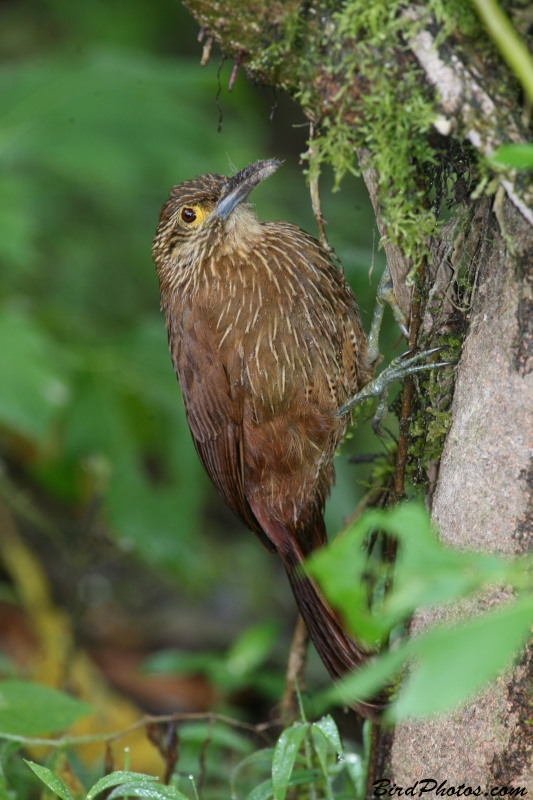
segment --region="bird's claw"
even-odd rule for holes
[[[379,403],[372,424],[375,433],[380,436],[380,424],[388,412],[388,389],[391,384],[417,372],[437,369],[446,366],[453,366],[454,362],[445,361],[437,362],[421,363],[434,354],[443,351],[444,347],[440,346],[424,351],[409,350],[393,360],[388,367],[381,372],[379,376],[371,381],[353,397],[341,406],[336,415],[341,416],[347,413],[358,404],[371,397],[379,397]]]
[[[386,439],[388,437],[381,431],[381,425],[382,419],[375,415],[372,420],[372,428],[375,435],[382,439]]]
[[[402,320],[401,322],[398,322],[398,326],[403,336],[408,340],[409,338],[409,330]]]

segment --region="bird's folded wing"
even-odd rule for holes
[[[201,337],[190,336],[184,337],[178,362],[178,374],[183,396],[188,422],[199,458],[216,488],[227,504],[244,524],[255,533],[267,549],[275,552],[275,547],[265,534],[248,503],[245,495],[242,426],[243,405],[242,386],[238,380],[232,380],[217,351],[210,347],[205,335]]]

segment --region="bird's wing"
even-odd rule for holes
[[[185,314],[182,321],[183,329],[180,335],[180,350],[175,363],[183,396],[188,422],[199,458],[216,488],[227,504],[244,524],[255,533],[267,549],[275,552],[275,547],[266,535],[256,518],[245,496],[244,479],[244,459],[242,434],[243,400],[242,384],[240,380],[241,367],[237,362],[238,357],[235,353],[232,363],[224,364],[216,347],[205,328],[194,315]]]

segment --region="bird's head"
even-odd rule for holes
[[[177,267],[191,265],[214,246],[226,244],[233,247],[238,239],[245,240],[257,220],[246,201],[251,191],[263,180],[274,172],[281,163],[276,160],[263,160],[250,165],[231,177],[211,173],[172,187],[168,201],[163,205],[153,245],[153,257],[160,275]]]

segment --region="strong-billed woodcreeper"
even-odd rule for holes
[[[376,342],[365,337],[353,291],[319,242],[290,222],[260,222],[246,199],[253,188],[279,166],[278,161],[259,161],[229,178],[213,173],[174,186],[162,209],[153,247],[173,363],[181,387],[188,422],[199,457],[219,493],[241,521],[255,533],[268,550],[278,553],[287,571],[297,605],[322,660],[334,679],[359,665],[366,655],[351,637],[314,582],[299,570],[305,558],[327,541],[322,511],[334,479],[333,457],[348,425],[348,409],[362,396],[383,395],[385,384],[371,380],[378,353]],[[420,357],[416,356],[397,368],[393,378],[403,377]]]

